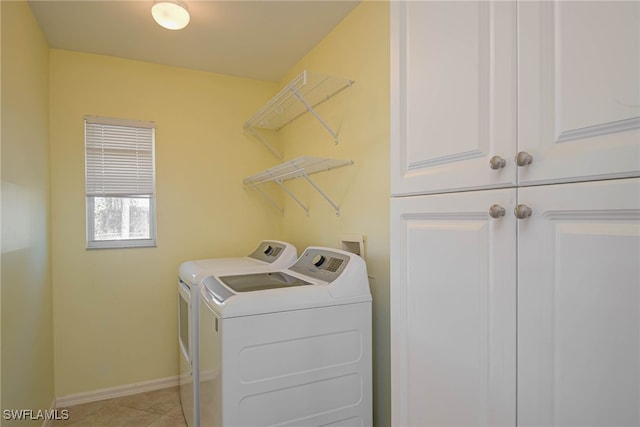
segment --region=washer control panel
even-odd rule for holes
[[[346,255],[328,250],[320,249],[308,248],[290,269],[301,274],[327,282],[331,282],[340,276],[348,264],[350,258]]]

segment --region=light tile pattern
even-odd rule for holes
[[[179,386],[138,394],[72,406],[58,409],[69,409],[69,419],[55,421],[53,427],[162,427],[187,427],[180,404],[179,393]]]

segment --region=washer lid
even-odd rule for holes
[[[222,318],[226,318],[347,304],[370,303],[371,299],[365,261],[355,254],[335,249],[316,247],[309,247],[293,266],[287,269],[249,272],[245,270],[242,274],[229,273],[209,276],[203,280],[201,288],[202,302]]]
[[[267,273],[261,273],[225,276],[219,277],[219,280],[236,293],[241,292],[247,292],[264,290],[282,288],[288,288],[298,286],[313,285],[310,283],[290,275],[284,272],[271,272]]]

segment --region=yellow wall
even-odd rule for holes
[[[389,22],[388,2],[364,2],[282,79],[281,85],[102,56],[51,49],[47,62],[45,41],[30,33],[29,46],[2,47],[2,122],[3,236],[2,349],[3,373],[20,348],[6,349],[18,331],[38,340],[37,367],[43,371],[37,380],[48,384],[38,390],[52,398],[51,309],[43,306],[51,300],[46,232],[48,227],[47,182],[47,125],[50,133],[51,233],[55,376],[55,396],[60,397],[177,375],[176,274],[180,262],[189,259],[247,254],[262,238],[277,238],[293,242],[300,250],[310,245],[339,247],[342,233],[360,233],[366,237],[366,256],[374,302],[374,417],[377,426],[390,424],[389,331],[389,239],[388,232],[389,166]],[[158,248],[85,250],[85,217],[83,115],[94,115],[156,121],[156,147]],[[242,189],[242,178],[280,162],[260,143],[242,133],[242,123],[280,88],[303,69],[353,79],[356,84],[317,108],[321,115],[340,132],[340,144],[334,145],[331,136],[307,113],[275,136],[288,161],[303,154],[353,160],[355,165],[312,176],[342,210],[338,218],[329,204],[304,181],[289,184],[310,208],[309,216],[287,197],[279,200],[285,204],[284,218],[257,193]],[[7,267],[6,256],[13,256],[20,251],[22,262],[35,267],[39,316],[27,317],[34,327],[6,328],[5,318],[18,313],[7,305],[23,296],[5,292],[5,276],[14,280],[17,269]],[[11,91],[11,101],[18,105],[33,96],[39,109],[28,108],[29,125],[5,113],[5,63],[15,55],[21,59],[11,67],[17,80],[30,82]],[[34,222],[23,229],[36,244],[37,253],[26,255],[20,246],[23,239],[8,239],[19,250],[5,252],[5,223],[15,217]],[[25,5],[2,2],[2,37],[6,41],[5,22],[11,19],[13,31],[33,32],[34,22]],[[7,134],[29,136],[27,144],[4,147]],[[5,175],[23,179],[13,191],[5,192]],[[10,211],[5,205],[10,194],[17,198]],[[8,394],[3,374],[2,399]],[[12,285],[13,293],[29,291]]]
[[[298,64],[293,68],[281,83],[285,84],[303,69],[355,80],[355,84],[319,106],[317,112],[335,129],[339,129],[340,143],[335,145],[330,134],[308,113],[280,131],[285,150],[285,161],[304,155],[354,160],[354,165],[312,175],[312,179],[341,207],[341,213],[338,218],[329,204],[305,182],[293,182],[290,187],[310,209],[309,216],[290,199],[286,199],[285,214],[285,239],[303,248],[312,244],[339,248],[342,233],[360,233],[366,237],[366,259],[373,299],[374,364],[374,423],[381,426],[390,424],[389,297],[389,17],[388,2],[363,2],[349,15]]]
[[[1,192],[2,202],[1,305],[2,365],[1,369],[2,409],[48,409],[54,397],[53,345],[50,233],[49,153],[48,80],[48,46],[26,2],[4,2],[0,2],[2,39],[1,52],[1,117],[2,124],[1,135]],[[42,425],[42,421],[2,421],[2,425]]]
[[[275,84],[108,57],[51,49],[50,68],[52,218],[56,396],[61,397],[77,393],[176,376],[178,368],[177,323],[177,268],[185,260],[221,256],[242,256],[252,251],[261,239],[282,237],[282,215],[265,207],[263,199],[243,189],[242,179],[269,166],[269,155],[263,145],[242,134],[242,124],[278,89]],[[94,250],[85,250],[85,217],[83,116],[88,115],[156,121],[157,248]]]
[[[2,230],[2,194],[0,189],[0,410],[3,409],[2,400],[2,350],[2,334],[1,330],[2,320],[2,312],[1,308],[2,304],[2,294],[1,290],[2,288],[1,281],[2,273],[2,264],[1,260],[2,246],[1,232]],[[2,160],[2,132],[0,131],[0,179],[2,175],[1,158]],[[2,24],[2,7],[0,3],[0,48],[2,45],[2,30],[1,32]],[[2,92],[1,86],[2,78],[2,56],[0,52],[0,95]],[[2,103],[0,98],[0,129],[2,128]],[[0,180],[0,186],[1,188],[1,178]]]

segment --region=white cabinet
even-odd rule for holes
[[[524,426],[640,426],[640,179],[616,180],[534,187],[519,189],[519,202],[532,207],[532,216],[518,223],[518,424]]]
[[[391,202],[391,249],[392,421],[394,426],[461,426],[516,425],[526,426],[636,426],[640,424],[640,179],[627,179],[395,198]],[[532,216],[517,220],[513,212],[518,204],[531,208]],[[505,215],[494,219],[488,213],[494,204],[505,208]]]
[[[516,219],[511,213],[494,220],[487,213],[490,206],[497,204],[511,211],[515,205],[516,189],[503,189],[463,193],[396,198],[391,203],[391,272],[392,424],[399,427],[456,425],[463,426],[514,425],[516,406],[516,232]]]
[[[533,164],[519,169],[519,184],[562,182],[637,176],[640,164],[640,2],[578,1],[551,2],[547,1],[518,2],[518,150],[528,152],[533,158]]]
[[[516,181],[516,168],[512,160],[516,152],[516,8],[513,2],[401,2],[391,2],[391,135],[394,145],[391,155],[391,193],[395,195],[406,194],[421,194],[462,189],[492,188],[514,185]],[[489,160],[497,154],[507,161],[504,168],[491,169]]]
[[[391,132],[394,148],[391,152],[391,194],[396,195],[423,194],[525,185],[592,180],[638,176],[640,162],[640,2],[523,1],[519,2],[401,2],[391,4]],[[516,167],[515,155],[519,152],[529,153],[533,161],[529,166]],[[494,155],[506,160],[503,168],[492,169],[490,161]]]
[[[392,420],[394,426],[613,426],[640,425],[640,177],[640,25],[640,2],[399,2],[391,2],[391,312]],[[493,169],[490,162],[495,155],[505,159],[504,167]],[[524,215],[530,207],[530,215],[517,220],[514,212],[519,205]],[[530,165],[516,166],[517,153],[525,161],[529,155]]]

